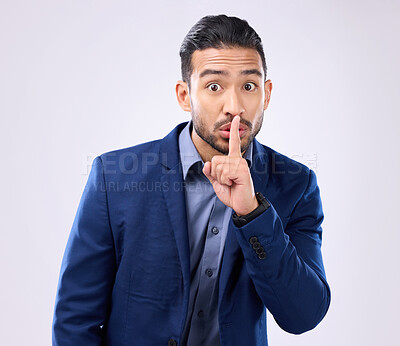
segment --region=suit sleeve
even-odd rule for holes
[[[61,268],[53,319],[53,346],[76,346],[101,345],[103,326],[106,324],[109,312],[111,293],[114,281],[116,267],[114,245],[110,225],[102,160],[98,155],[94,160],[72,227],[64,255]]]
[[[330,302],[330,289],[326,279],[321,252],[323,211],[315,173],[310,169],[307,187],[295,207],[284,230],[281,220],[272,204],[268,209],[244,226],[239,228],[233,225],[236,230],[236,235],[243,252],[247,269],[257,291],[264,304],[272,314],[280,327],[289,333],[298,334],[311,330],[322,320],[328,309]],[[256,239],[259,243],[254,247],[261,246],[267,255],[259,257],[252,244]]]

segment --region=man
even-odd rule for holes
[[[191,112],[192,120],[177,126],[163,139],[103,154],[95,158],[74,222],[62,264],[53,325],[53,345],[228,345],[267,345],[266,308],[270,311],[281,328],[290,333],[299,334],[314,328],[326,314],[330,301],[330,290],[326,280],[320,248],[321,244],[323,213],[315,173],[305,166],[280,154],[255,140],[270,99],[272,84],[266,77],[266,65],[261,40],[247,22],[238,18],[220,15],[204,17],[189,31],[181,47],[182,81],[177,81],[176,94],[182,110]]]

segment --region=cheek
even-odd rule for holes
[[[221,107],[221,101],[220,101],[215,97],[214,97],[207,95],[200,95],[197,99],[197,110],[208,117],[209,118],[213,118],[213,117],[218,115]]]
[[[260,104],[253,104],[251,107],[247,108],[247,111],[249,115],[251,118],[251,120],[249,119],[252,123],[255,129],[259,124],[263,115],[264,111],[263,103]]]
[[[263,111],[263,104],[261,104],[257,102],[253,102],[251,103],[249,102],[246,106],[246,111],[249,117],[252,117],[254,120],[255,121],[260,115]]]
[[[259,97],[255,103],[254,101],[254,106],[253,110],[257,115],[263,112],[264,110],[264,98],[260,97],[260,99]]]
[[[249,103],[255,112],[256,111],[262,109],[263,109],[264,102],[264,98],[262,94],[255,94],[251,100],[248,101],[250,101]]]

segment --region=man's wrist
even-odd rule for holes
[[[260,203],[257,198],[255,194],[252,205],[252,207],[248,209],[251,209],[246,213],[240,214],[236,212],[235,212],[237,216],[241,217],[242,216],[247,215],[254,211],[260,204]]]
[[[241,227],[245,225],[254,219],[261,214],[270,207],[270,204],[266,199],[260,192],[256,192],[256,198],[259,203],[259,206],[257,207],[251,212],[245,215],[241,215],[241,216],[237,215],[235,211],[232,215],[232,218],[234,223],[237,227]]]

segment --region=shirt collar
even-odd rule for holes
[[[192,122],[191,119],[179,135],[179,144],[180,158],[182,166],[183,172],[183,177],[185,181],[189,170],[192,166],[198,162],[200,162],[203,168],[204,163],[195,146],[191,138]],[[247,161],[249,167],[250,169],[252,164],[253,144],[253,140],[245,153],[244,157]]]

